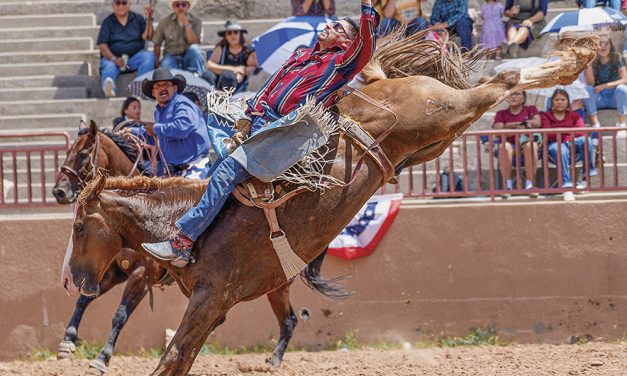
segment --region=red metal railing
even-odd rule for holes
[[[575,192],[588,191],[627,191],[627,139],[621,133],[627,133],[624,128],[608,127],[599,129],[583,128],[470,131],[457,140],[437,159],[404,170],[396,186],[387,186],[383,191],[403,192],[407,197],[433,198],[474,197],[486,196],[492,198],[505,194],[557,194],[571,190]],[[506,190],[500,177],[499,164],[496,154],[503,136],[512,136],[513,166],[512,178],[514,185],[512,190]],[[538,144],[538,158],[525,162],[525,171],[532,170],[537,166],[537,174],[534,174],[534,188],[529,190],[525,189],[525,177],[519,167],[523,152],[521,148],[521,136],[534,140],[534,134],[542,136]],[[569,170],[574,188],[564,187],[561,158],[549,158],[549,148],[563,148],[570,150]],[[580,133],[585,134],[577,141],[582,145],[576,146],[576,142],[566,142],[568,135],[572,140]],[[590,176],[592,169],[582,167],[589,166],[592,161],[598,176]],[[586,180],[586,188],[578,188],[575,182],[579,180]],[[550,134],[557,136],[554,144],[548,140]],[[592,147],[592,154],[584,152]],[[598,136],[598,143],[593,141]],[[448,185],[451,189],[444,189]]]
[[[31,132],[23,133],[0,134],[0,208],[49,206],[57,205],[56,201],[48,196],[52,184],[55,180],[59,170],[59,154],[64,155],[69,148],[71,143],[69,134],[63,132]]]

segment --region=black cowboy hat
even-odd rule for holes
[[[217,33],[219,37],[224,37],[227,31],[239,31],[243,34],[247,33],[247,30],[242,27],[237,20],[227,20],[224,27],[224,30],[218,31]]]
[[[152,89],[155,83],[161,81],[169,81],[177,86],[177,91],[179,94],[182,93],[185,88],[186,84],[186,79],[182,75],[178,74],[173,76],[169,69],[165,68],[157,68],[153,73],[152,80],[145,79],[142,83],[142,92],[145,96],[155,100],[155,98],[152,94]]]

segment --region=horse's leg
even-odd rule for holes
[[[203,344],[216,326],[223,322],[229,307],[222,304],[224,289],[215,287],[211,289],[219,292],[213,294],[203,287],[196,287],[192,294],[187,308],[185,312],[180,325],[152,375],[169,376],[178,375],[182,376],[187,374],[191,368],[196,357],[200,351]]]
[[[152,286],[152,279],[145,278],[146,270],[146,266],[140,266],[134,270],[129,276],[126,285],[120,304],[112,320],[112,329],[108,338],[104,346],[97,357],[90,363],[89,367],[102,373],[105,373],[111,357],[112,357],[117,339],[122,329],[133,312],[149,291]]]
[[[78,331],[83,315],[88,305],[95,300],[99,296],[89,297],[80,295],[76,303],[74,312],[65,331],[64,337],[58,348],[57,359],[65,359],[71,357],[75,350],[75,346],[79,344]],[[100,296],[107,292],[116,285],[123,282],[127,278],[126,274],[123,274],[114,267],[108,269],[99,285]]]
[[[267,297],[271,305],[273,311],[278,321],[280,328],[280,338],[270,358],[266,359],[266,363],[275,367],[279,367],[282,361],[285,352],[291,338],[294,330],[298,322],[296,315],[295,315],[289,300],[289,289],[291,282],[267,294]]]

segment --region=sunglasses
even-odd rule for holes
[[[609,46],[610,44],[610,42],[608,41],[603,41],[599,42],[599,45],[603,47]]]
[[[349,36],[348,35],[344,27],[340,22],[335,21],[330,24],[332,29],[336,32],[341,33],[342,33],[347,36]]]
[[[188,3],[187,1],[176,1],[178,2],[174,2],[173,5],[174,8],[187,8],[189,4]]]
[[[117,6],[126,6],[128,5],[128,1],[122,1],[118,0],[113,3]]]
[[[230,30],[225,32],[226,35],[239,35],[240,33],[240,31],[238,30]]]

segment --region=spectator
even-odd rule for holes
[[[248,77],[255,72],[257,65],[256,54],[253,47],[245,45],[244,34],[248,32],[235,20],[228,20],[225,25],[224,30],[218,31],[218,35],[223,38],[216,46],[206,64],[206,70],[203,77],[219,90],[223,90],[227,88],[235,88],[235,93],[246,91],[248,86]]]
[[[617,53],[610,39],[609,34],[604,34],[600,36],[599,47],[596,58],[587,68],[585,72],[589,97],[584,102],[593,127],[600,127],[597,111],[598,108],[610,108],[617,109],[617,121],[616,126],[625,127],[625,116],[627,109],[627,72],[623,58],[620,53]]]
[[[182,1],[168,0],[170,7],[174,12],[159,22],[158,26],[153,39],[154,45],[156,68],[160,66],[169,69],[184,69],[195,73],[201,76],[204,72],[204,58],[201,50],[199,46],[202,27],[202,19],[189,12],[195,4],[196,0],[186,0]],[[161,54],[161,47],[162,43],[164,44],[163,53],[163,59],[159,62]]]
[[[329,16],[335,16],[335,0],[291,0],[292,10],[292,16],[316,16],[320,17]]]
[[[421,0],[380,0],[373,2],[382,20],[379,29],[379,34],[384,35],[392,31],[401,24],[406,25],[406,35],[410,35],[427,28],[429,23],[422,15]]]
[[[117,94],[116,80],[121,71],[137,71],[139,75],[149,72],[154,66],[154,55],[145,49],[145,41],[152,38],[153,31],[152,20],[153,11],[151,6],[145,6],[144,11],[147,20],[142,16],[130,10],[130,0],[112,0],[113,13],[103,20],[97,39],[97,44],[100,50],[101,86],[105,95],[109,98]]]
[[[548,5],[548,0],[506,0],[504,15],[510,18],[506,26],[507,42],[502,45],[503,54],[508,55],[514,58],[518,57],[519,46],[526,50],[533,40],[540,38],[540,33],[546,24],[545,18],[547,13]]]
[[[502,58],[501,43],[506,42],[505,29],[502,21],[503,13],[503,5],[496,0],[487,0],[481,7],[481,16],[483,20],[483,24],[480,39],[480,43],[484,48],[495,49],[495,60],[501,60]]]
[[[468,50],[472,49],[472,21],[468,15],[467,0],[435,0],[431,17],[431,24],[434,29],[447,29],[449,33],[459,35],[462,47]]]
[[[128,97],[123,103],[121,112],[121,116],[114,119],[113,122],[113,126],[114,128],[123,121],[132,120],[140,121],[141,115],[141,103],[139,99],[134,97]]]
[[[142,84],[142,91],[144,95],[157,101],[154,116],[155,122],[144,123],[143,132],[150,136],[156,136],[171,174],[194,179],[201,179],[205,177],[209,164],[208,154],[210,146],[208,133],[204,117],[197,105],[181,94],[185,88],[186,82],[184,77],[180,75],[173,76],[167,68],[160,68],[154,71],[152,80],[145,79]]]
[[[593,8],[597,6],[597,5],[605,7],[605,6],[609,6],[619,12],[621,12],[621,10],[622,0],[583,0],[583,6],[586,8]]]
[[[585,153],[588,153],[589,176],[596,176],[597,172],[594,165],[592,140],[588,140],[586,149],[585,132],[574,132],[572,136],[570,132],[561,133],[561,142],[557,143],[557,134],[548,134],[548,156],[550,161],[557,164],[558,156],[558,152],[561,165],[562,181],[562,188],[572,188],[571,163],[571,143],[574,144],[575,162],[585,161]],[[552,105],[550,110],[542,114],[542,128],[584,128],[584,123],[583,118],[575,111],[569,110],[570,102],[568,93],[562,89],[556,89],[551,98]],[[584,177],[581,181],[577,183],[577,189],[585,189],[587,186],[585,179],[585,171],[587,167],[584,163]],[[563,197],[565,201],[570,201],[574,200],[573,191],[565,191]]]
[[[539,112],[535,106],[525,106],[526,98],[525,92],[511,94],[507,99],[509,106],[508,108],[497,112],[492,127],[495,129],[522,129],[539,128],[541,125],[541,120]],[[538,165],[537,161],[538,157],[538,145],[541,141],[541,137],[538,133],[533,135],[533,142],[528,135],[524,134],[519,136],[520,153],[524,158],[526,170],[526,177],[525,190],[533,189]],[[504,135],[502,138],[498,148],[499,167],[503,181],[503,186],[509,191],[513,190],[512,171],[512,164],[515,153],[514,148],[516,144],[515,136],[511,135]],[[517,165],[519,169],[522,165],[521,160],[517,160]],[[532,197],[537,197],[537,194],[531,194]]]

